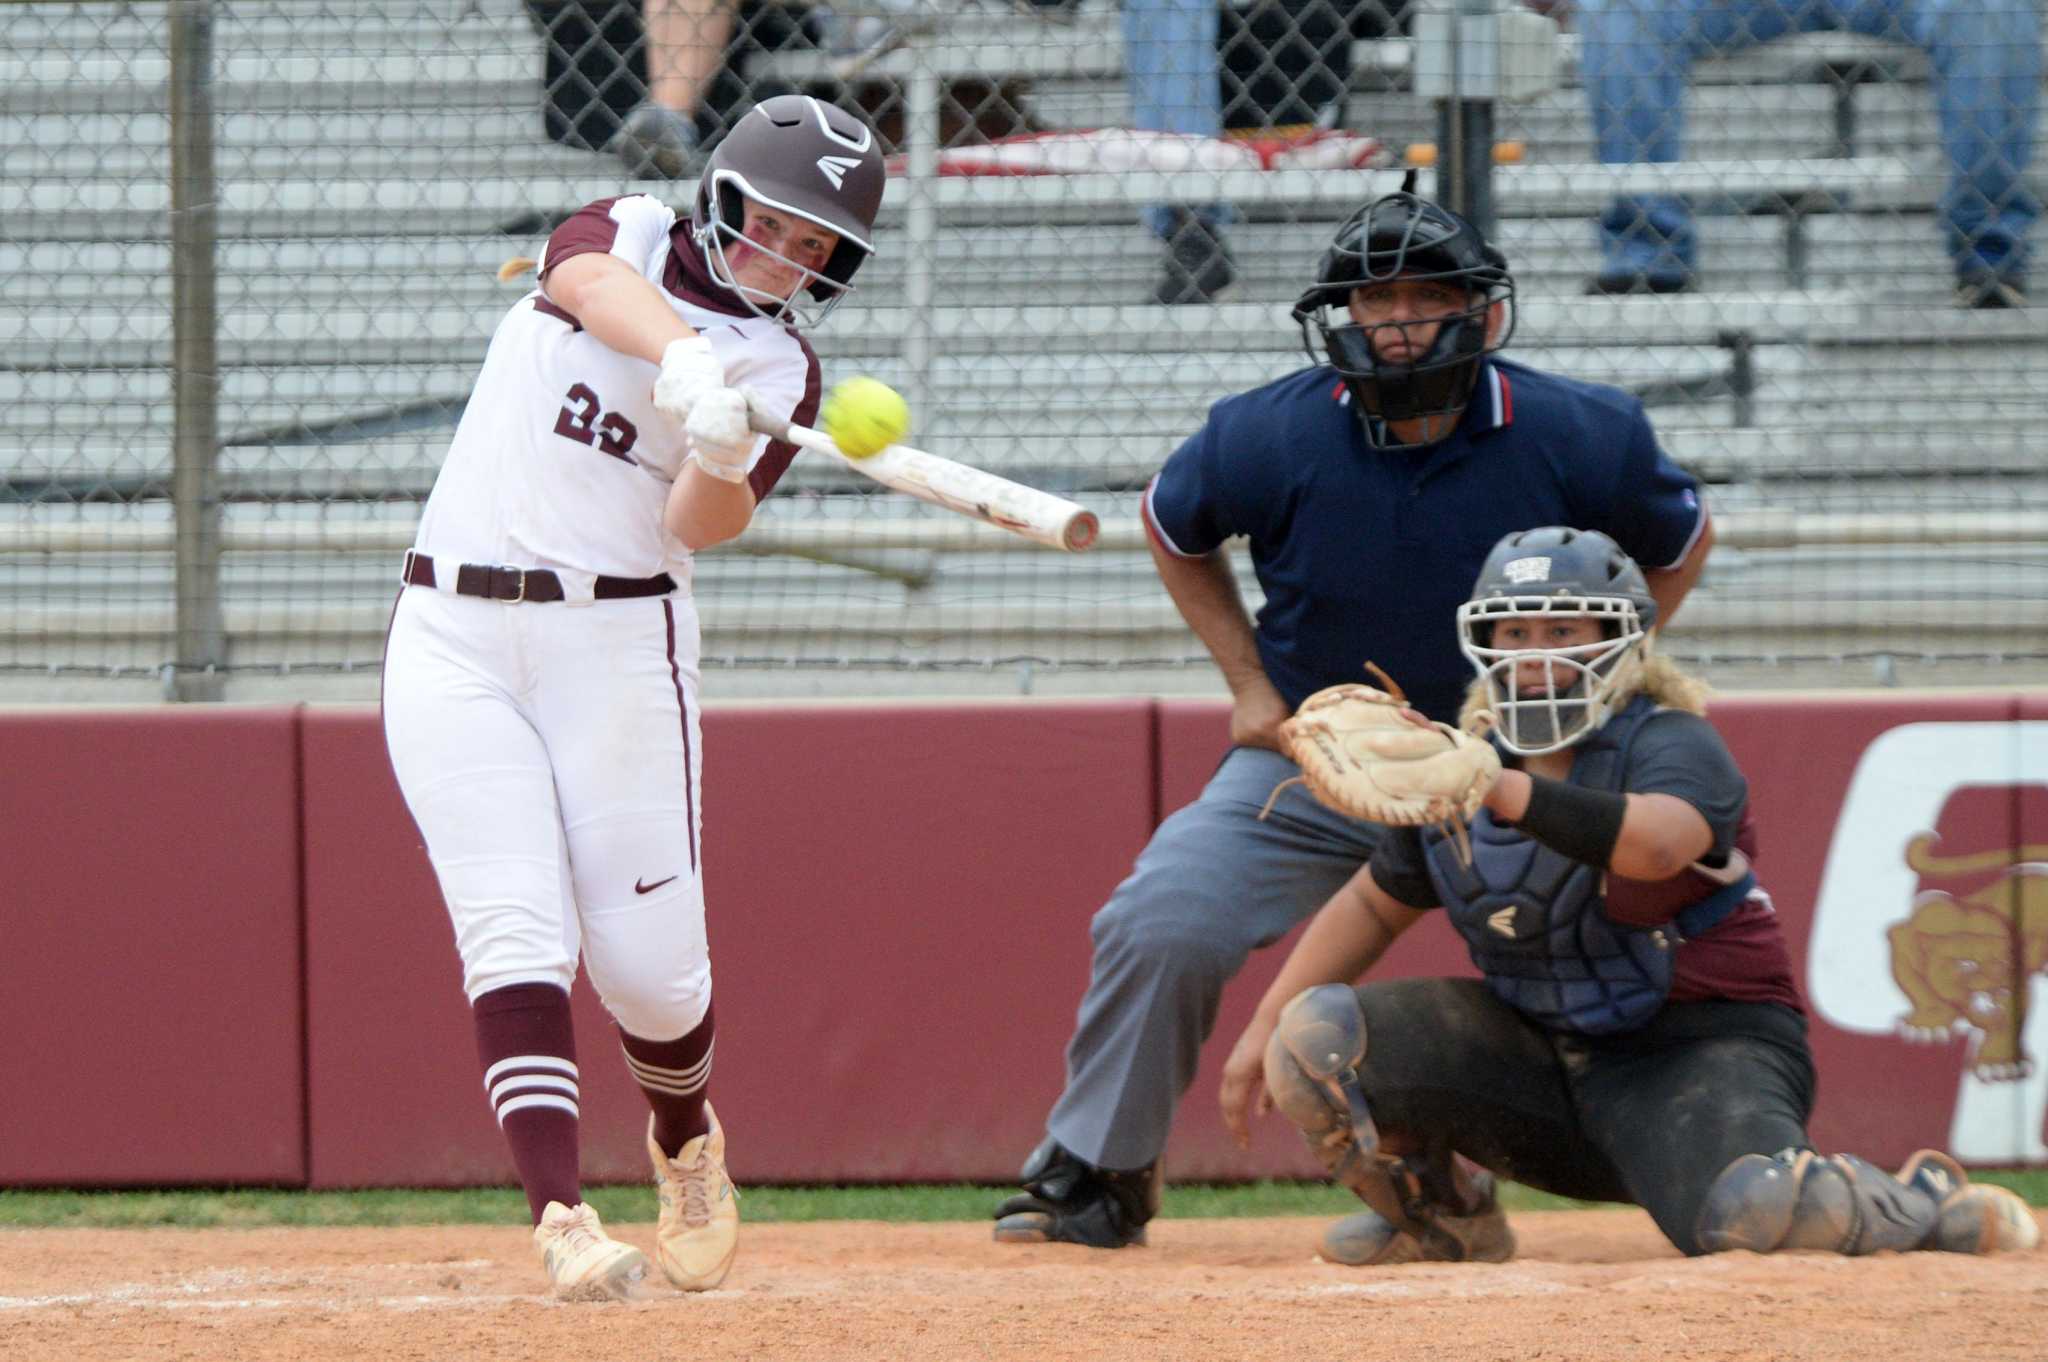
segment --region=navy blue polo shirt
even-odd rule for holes
[[[1647,571],[1682,562],[1705,525],[1695,479],[1662,453],[1640,401],[1616,388],[1579,382],[1495,358],[1485,361],[1471,402],[1450,437],[1422,449],[1383,451],[1368,446],[1343,382],[1329,366],[1310,368],[1214,404],[1205,425],[1171,455],[1147,491],[1147,528],[1171,554],[1205,556],[1234,536],[1245,536],[1265,598],[1254,625],[1264,670],[1290,706],[1329,684],[1371,680],[1364,663],[1374,662],[1398,682],[1418,709],[1438,720],[1453,721],[1473,672],[1459,650],[1455,618],[1491,548],[1509,532],[1556,524],[1606,532]]]

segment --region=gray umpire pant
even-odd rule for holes
[[[1283,792],[1264,822],[1256,816],[1277,785],[1300,774],[1293,762],[1266,749],[1236,748],[1228,755],[1197,800],[1165,820],[1092,925],[1093,970],[1067,1053],[1067,1085],[1047,1120],[1047,1132],[1072,1154],[1100,1167],[1125,1171],[1151,1165],[1164,1151],[1175,1106],[1196,1074],[1200,1048],[1213,1029],[1221,995],[1252,949],[1271,945],[1320,906],[1370,858],[1379,829],[1327,810],[1298,785]]]

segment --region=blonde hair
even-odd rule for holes
[[[1688,674],[1674,662],[1655,650],[1655,634],[1645,636],[1635,658],[1621,664],[1638,672],[1635,683],[1616,693],[1609,712],[1618,711],[1637,693],[1645,694],[1660,707],[1679,710],[1705,717],[1712,690],[1706,683]],[[1491,717],[1487,686],[1483,677],[1476,677],[1468,689],[1459,717],[1459,727],[1469,732],[1477,732],[1483,716]]]

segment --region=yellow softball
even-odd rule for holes
[[[820,427],[849,458],[862,459],[902,441],[910,431],[910,411],[902,395],[887,385],[870,377],[854,377],[838,383],[827,393],[820,413]]]

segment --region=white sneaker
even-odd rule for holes
[[[638,1249],[608,1237],[595,1210],[585,1202],[571,1208],[559,1202],[549,1202],[534,1233],[534,1243],[557,1298],[575,1300],[633,1299],[649,1273],[645,1255]]]
[[[680,1290],[705,1291],[717,1287],[727,1274],[736,1252],[739,1223],[738,1194],[725,1169],[725,1137],[714,1111],[706,1104],[709,1132],[686,1143],[674,1158],[668,1158],[654,1139],[652,1116],[646,1142],[653,1165],[660,1204],[655,1256],[666,1275]]]

